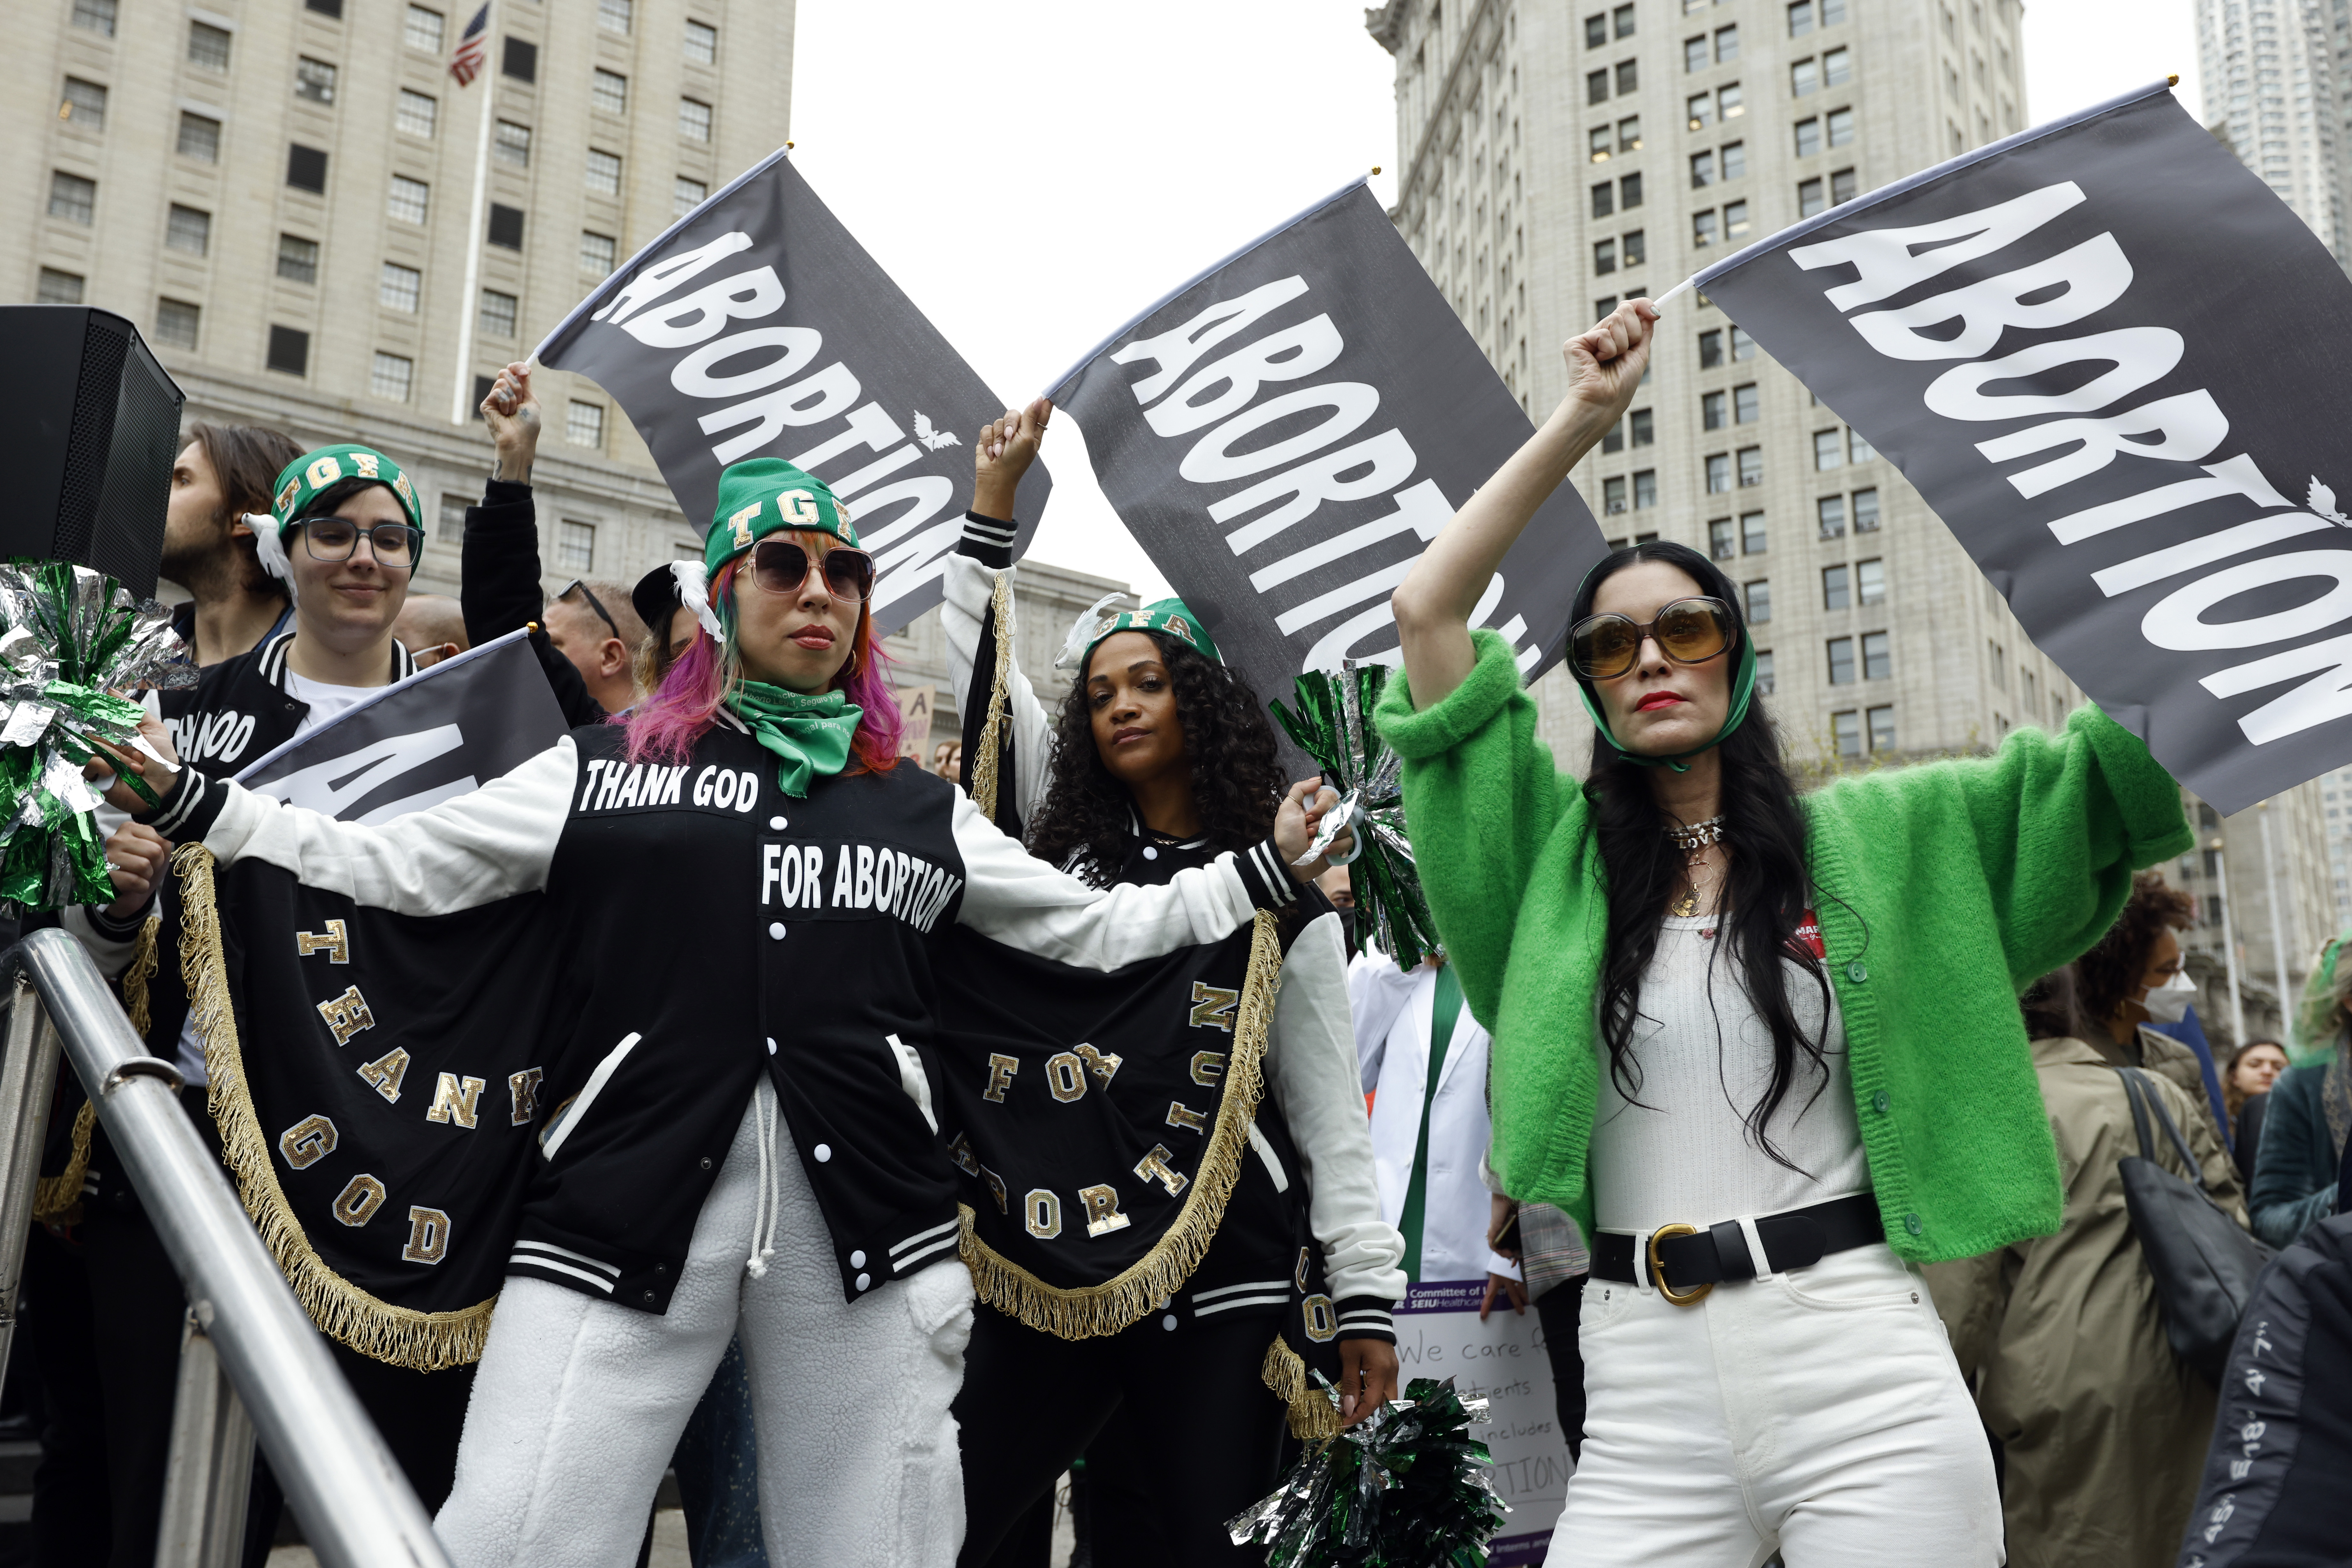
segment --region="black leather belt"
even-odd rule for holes
[[[1754,1226],[1765,1250],[1765,1268],[1759,1270],[1742,1226],[1737,1219],[1717,1223],[1706,1229],[1682,1224],[1664,1226],[1650,1235],[1646,1249],[1650,1281],[1669,1301],[1685,1305],[1703,1299],[1717,1282],[1752,1280],[1760,1272],[1779,1273],[1815,1263],[1824,1256],[1884,1239],[1884,1228],[1874,1195],[1865,1193],[1756,1219]],[[1592,1277],[1617,1282],[1643,1283],[1635,1236],[1606,1232],[1596,1235],[1592,1253]]]

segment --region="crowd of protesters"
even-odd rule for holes
[[[1414,1283],[1477,1281],[1483,1309],[1538,1319],[1574,1474],[1550,1552],[1555,1564],[2193,1564],[2200,1520],[2226,1521],[2227,1391],[2185,1345],[2133,1161],[2185,1188],[2256,1250],[2340,1246],[2339,1183],[2352,1117],[2352,972],[2327,946],[2289,1039],[2208,1045],[2179,941],[2195,905],[2152,869],[2190,843],[2178,788],[2132,734],[2088,706],[2058,731],[2017,730],[1991,755],[1795,788],[1764,700],[1737,589],[1706,556],[1656,541],[1611,553],[1571,607],[1568,660],[1596,731],[1589,762],[1549,751],[1507,644],[1470,623],[1493,572],[1563,478],[1622,414],[1648,362],[1654,312],[1633,300],[1570,344],[1563,403],[1431,543],[1394,596],[1402,667],[1375,720],[1400,756],[1417,868],[1445,947],[1408,969],[1364,946],[1348,871],[1303,852],[1329,792],[1280,778],[1265,711],[1180,601],[1143,607],[1090,631],[1069,693],[1005,695],[1015,761],[993,823],[971,806],[961,739],[898,759],[866,608],[874,564],[823,483],[772,461],[730,468],[703,561],[546,590],[530,481],[540,417],[524,365],[500,374],[482,405],[495,464],[466,526],[461,597],[409,595],[422,522],[391,458],[369,452],[360,482],[296,483],[319,455],[267,429],[196,425],[176,465],[163,573],[189,591],[178,621],[205,683],[155,705],[166,721],[266,683],[297,738],[376,688],[520,629],[575,736],[528,767],[554,781],[538,838],[442,845],[464,800],[383,831],[303,817],[276,864],[423,916],[461,904],[368,868],[408,857],[520,887],[569,853],[574,753],[781,759],[775,804],[955,846],[973,880],[961,917],[1060,959],[1106,970],[1195,946],[1244,970],[1271,916],[1283,975],[1249,1159],[1198,1266],[1252,1317],[1192,1294],[1096,1341],[1055,1336],[973,1295],[953,1249],[886,1280],[915,1326],[841,1302],[827,1244],[853,1199],[778,1121],[777,1098],[813,1091],[747,1057],[709,1112],[727,1168],[704,1156],[677,1306],[647,1314],[528,1273],[513,1279],[480,1369],[396,1376],[339,1346],[344,1366],[460,1563],[625,1563],[644,1551],[654,1481],[675,1471],[698,1564],[812,1561],[1044,1568],[1057,1495],[1075,1500],[1081,1563],[1247,1563],[1221,1524],[1275,1485],[1285,1448],[1265,1328],[1314,1271],[1337,1302],[1338,1419],[1362,1422],[1399,1392],[1389,1311]],[[169,1262],[99,1133],[71,1204],[48,1211],[26,1254],[25,1339],[45,1395],[35,1562],[142,1565],[153,1560],[183,1304]],[[268,818],[173,726],[184,768],[142,766],[164,803],[110,819],[118,900],[67,920],[118,973],[165,892],[174,841],[235,858]],[[1052,412],[1041,402],[979,432],[973,507],[949,588],[961,710],[992,699],[970,683],[1018,483]],[[644,929],[573,911],[589,991],[698,998],[754,962],[719,940],[689,976],[648,969]],[[784,1345],[809,1333],[892,1372],[896,1414],[844,1436],[863,1397],[784,1379]],[[654,907],[692,881],[625,882],[675,857],[656,821],[640,853],[605,820],[588,910]],[[180,998],[159,981],[149,1048],[188,1070],[190,1119],[215,1144]],[[891,1158],[943,1175],[965,1157],[906,1114]],[[244,1560],[267,1554],[280,1504],[265,1464],[257,1471]]]

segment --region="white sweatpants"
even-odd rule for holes
[[[457,1459],[456,1485],[435,1526],[457,1568],[632,1568],[657,1486],[682,1430],[732,1336],[740,1333],[751,1388],[766,1551],[772,1568],[950,1568],[961,1543],[963,1518],[956,1425],[950,1413],[971,1328],[972,1291],[968,1270],[952,1258],[845,1303],[825,1223],[785,1129],[776,1118],[772,1168],[781,1209],[765,1277],[747,1278],[761,1174],[756,1110],[772,1092],[763,1079],[698,1219],[681,1279],[666,1315],[640,1312],[533,1279],[508,1280],[485,1347]]]
[[[1702,1302],[1676,1307],[1649,1288],[1592,1280],[1583,1289],[1580,1326],[1589,1403],[1584,1444],[1550,1547],[1550,1568],[1757,1568],[1779,1552],[1789,1568],[1991,1568],[2004,1561],[2000,1509],[1988,1442],[1920,1274],[1881,1243],[1840,1252],[1801,1270],[1717,1287]]]

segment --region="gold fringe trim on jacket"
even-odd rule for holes
[[[1173,1223],[1140,1260],[1098,1286],[1068,1289],[1053,1286],[989,1247],[976,1233],[972,1209],[961,1205],[961,1255],[972,1273],[977,1298],[1034,1328],[1070,1341],[1117,1333],[1139,1320],[1181,1289],[1213,1242],[1247,1154],[1249,1131],[1263,1093],[1263,1059],[1281,976],[1282,954],[1275,916],[1262,910],[1256,916],[1244,987],[1239,1003],[1223,1098],[1189,1194]]]
[[[1286,1406],[1288,1425],[1292,1436],[1306,1442],[1335,1437],[1341,1429],[1341,1416],[1328,1393],[1311,1384],[1303,1359],[1277,1333],[1268,1349],[1262,1366],[1262,1382]]]
[[[210,1085],[207,1100],[247,1212],[307,1313],[322,1333],[371,1359],[425,1373],[478,1361],[488,1331],[496,1297],[454,1312],[427,1313],[386,1302],[343,1279],[315,1251],[284,1195],[271,1156],[271,1143],[258,1124],[242,1065],[241,1048],[226,981],[221,930],[215,898],[215,857],[198,842],[178,847],[171,857],[181,880],[181,966],[194,1022],[205,1047]]]
[[[75,1115],[67,1165],[59,1176],[37,1180],[33,1218],[37,1223],[74,1226],[81,1221],[80,1197],[87,1173],[95,1119],[94,1102],[85,1099]],[[127,968],[120,982],[121,996],[132,1028],[143,1040],[152,1024],[148,982],[157,971],[161,914],[149,915],[142,925]]]
[[[1009,716],[1013,625],[1013,601],[1008,573],[996,573],[992,600],[995,658],[992,686],[988,698],[987,716],[980,737],[976,757],[966,760],[964,777],[969,782],[969,795],[982,816],[993,822],[1002,791],[998,776],[1003,737]]]

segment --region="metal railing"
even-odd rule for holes
[[[59,1044],[88,1090],[112,1148],[186,1289],[194,1322],[184,1350],[158,1564],[235,1562],[255,1436],[319,1560],[329,1568],[448,1568],[424,1509],[253,1228],[224,1170],[180,1107],[178,1070],[148,1053],[85,948],[64,930],[35,931],[0,958],[0,985],[10,986],[8,1019],[0,1045],[0,1367],[5,1365]]]

